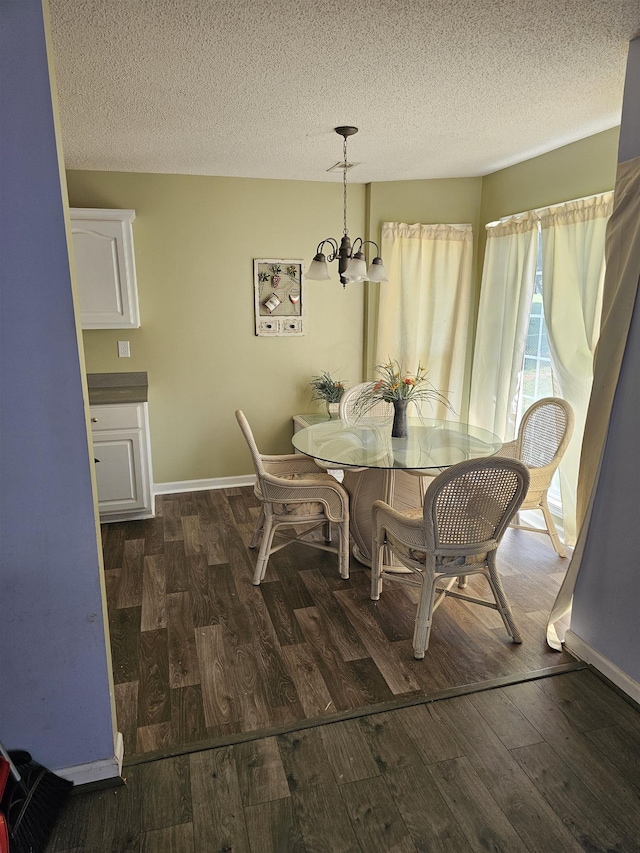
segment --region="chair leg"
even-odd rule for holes
[[[457,584],[459,589],[464,589],[467,587],[468,583],[468,579],[466,575],[460,575],[458,578],[458,584]]]
[[[516,624],[499,575],[495,561],[495,552],[491,552],[487,558],[487,565],[488,571],[485,575],[489,583],[500,614],[503,620],[506,629],[513,642],[518,644],[522,642],[522,637]]]
[[[436,591],[436,580],[435,575],[424,573],[416,616],[413,640],[414,658],[419,659],[423,659],[429,644],[430,633],[433,616],[434,602]]]
[[[258,544],[262,531],[264,523],[265,517],[264,508],[265,507],[261,506],[260,513],[255,526],[249,545],[250,548],[254,549]]]
[[[325,544],[330,544],[332,540],[332,534],[331,523],[328,519],[324,525],[324,532]]]
[[[370,598],[375,601],[379,600],[382,590],[382,572],[383,568],[382,561],[382,555],[384,547],[384,543],[379,543],[374,538],[373,543],[373,548],[371,570],[371,591]]]
[[[350,557],[349,552],[349,521],[348,520],[341,522],[339,537],[339,570],[340,576],[344,579],[349,579],[349,561]]]
[[[265,514],[264,528],[262,535],[262,539],[254,573],[253,582],[254,585],[259,585],[265,575],[271,547],[275,531],[273,523],[273,519],[270,514]]]
[[[541,507],[544,517],[548,534],[551,539],[554,548],[560,557],[564,558],[567,556],[564,548],[561,542],[550,511],[548,507],[546,492],[541,499]]]

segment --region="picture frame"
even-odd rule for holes
[[[304,322],[305,306],[303,261],[298,259],[285,259],[262,258],[253,260],[255,331],[256,336],[299,336],[304,334]]]

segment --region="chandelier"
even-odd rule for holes
[[[343,138],[343,163],[341,164],[343,172],[343,234],[339,245],[336,239],[329,237],[319,243],[314,257],[306,274],[306,279],[317,280],[329,280],[328,263],[337,259],[340,280],[344,288],[348,282],[368,281],[383,282],[388,280],[377,243],[357,237],[352,245],[348,235],[347,220],[347,170],[349,166],[347,158],[347,138],[358,132],[358,128],[351,126],[335,127],[335,132]],[[375,246],[376,255],[367,269],[363,248],[368,244]],[[323,254],[327,243],[331,249],[328,255]]]

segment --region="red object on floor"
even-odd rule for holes
[[[0,810],[0,853],[9,853],[9,840],[7,823],[4,815]],[[9,764],[4,758],[0,757],[0,800],[2,799],[9,773],[10,768]]]

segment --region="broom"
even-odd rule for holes
[[[59,815],[69,798],[73,783],[56,775],[34,761],[29,753],[24,751],[7,752],[0,742],[0,754],[9,764],[13,782],[8,788],[2,800],[2,808],[7,820],[11,853],[40,853],[44,850]]]

